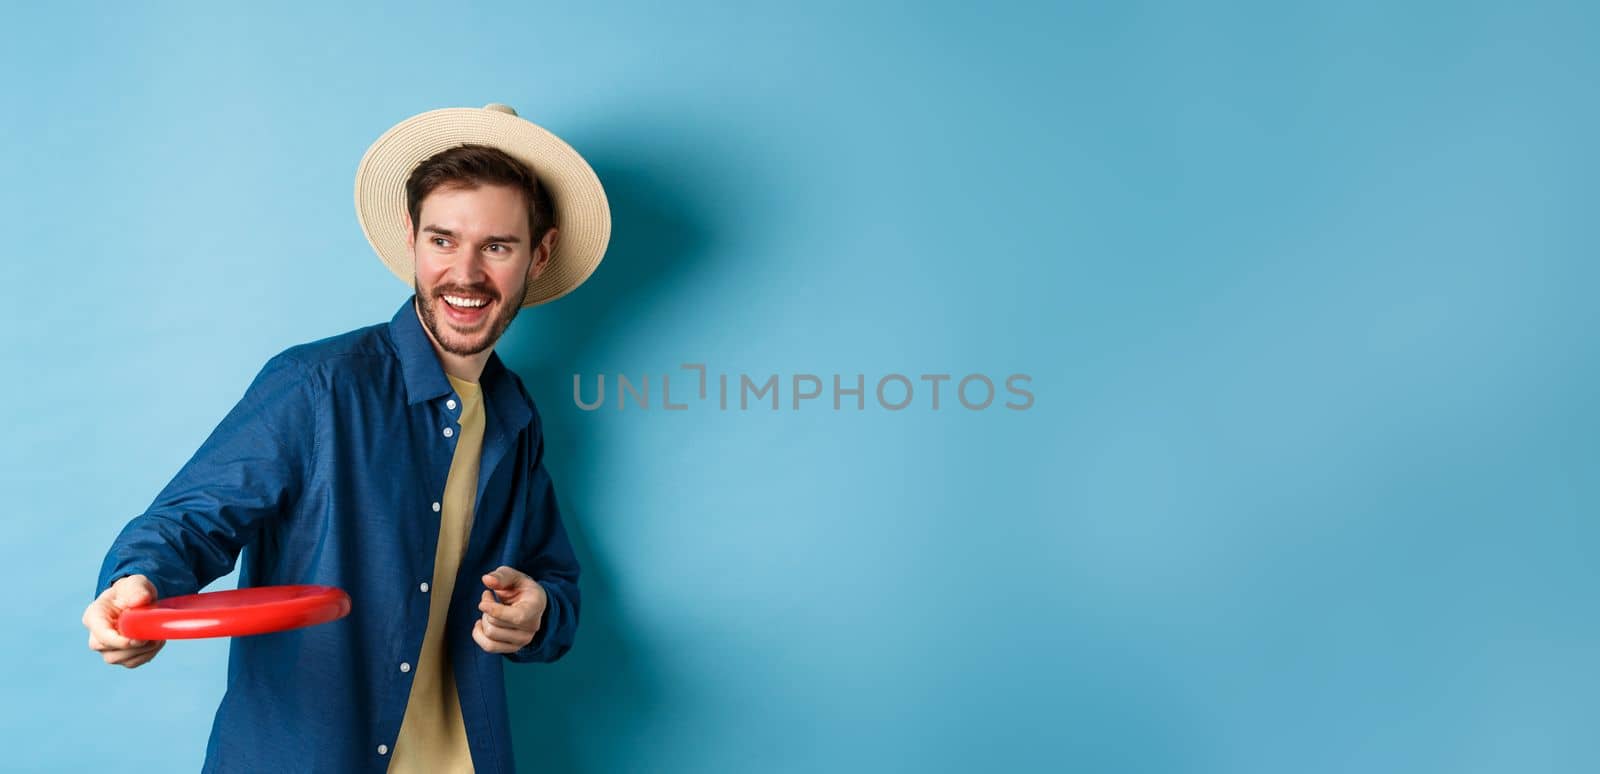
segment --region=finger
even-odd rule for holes
[[[85,627],[89,627],[97,612],[104,604],[110,589],[103,593],[96,600],[86,607],[82,618],[82,622]]]
[[[138,652],[128,649],[119,649],[115,650],[109,650],[102,653],[102,657],[105,663],[112,665],[120,665],[136,655]]]
[[[486,635],[493,641],[499,644],[508,652],[513,652],[528,644],[533,638],[531,633],[521,630],[509,630],[492,626],[486,623],[483,627]]]
[[[530,577],[513,567],[502,565],[495,570],[483,577],[484,583],[492,589],[500,590],[515,591],[524,587],[526,583],[531,581]]]
[[[128,668],[132,668],[137,667],[152,660],[159,651],[159,646],[147,649],[122,665]]]
[[[508,627],[495,624],[485,619],[480,618],[479,623],[485,633],[491,640],[513,646],[520,647],[528,637],[529,633],[516,627]]]
[[[526,624],[514,619],[506,619],[498,617],[488,613],[482,613],[482,619],[502,629],[511,629],[522,630],[528,628]]]
[[[155,591],[152,584],[139,576],[126,576],[111,587],[113,593],[112,604],[119,611],[148,604],[154,601]]]
[[[523,607],[495,602],[486,591],[480,602],[479,607],[480,611],[506,625],[519,627],[528,625],[533,616],[530,611]]]
[[[89,619],[89,631],[95,639],[108,648],[115,649],[124,649],[132,647],[132,641],[116,630],[113,619],[108,613],[108,607],[101,605]]]
[[[88,637],[88,644],[91,649],[100,652],[124,650],[127,648],[120,648],[104,642],[100,640],[92,633]]]
[[[483,631],[483,623],[481,619],[475,623],[472,634],[473,638],[480,646],[485,651],[491,653],[501,653],[512,652],[508,646],[490,639]]]
[[[105,662],[115,664],[124,664],[129,661],[144,655],[153,653],[160,648],[160,643],[153,643],[142,647],[136,648],[108,650],[103,655]]]
[[[482,618],[485,630],[493,639],[518,646],[526,644],[532,637],[534,633],[529,627],[514,625],[506,625],[488,618]]]

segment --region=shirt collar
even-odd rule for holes
[[[389,333],[401,365],[409,405],[451,394],[453,390],[415,308],[416,296],[414,292],[399,308],[389,323]],[[480,379],[488,409],[503,426],[514,428],[525,426],[532,417],[532,409],[513,379],[514,375],[503,363],[497,352],[492,351]]]

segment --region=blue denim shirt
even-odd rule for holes
[[[413,294],[389,321],[289,348],[269,359],[238,402],[143,514],[126,524],[103,561],[95,597],[124,575],[145,574],[162,598],[197,592],[241,561],[239,585],[320,584],[343,588],[352,600],[351,614],[337,621],[294,630],[231,639],[227,690],[217,710],[204,764],[205,772],[384,772],[406,708],[414,672],[400,667],[419,658],[431,603],[423,585],[432,581],[439,528],[439,509],[458,437],[460,404],[414,309]],[[480,379],[487,409],[475,511],[447,616],[445,643],[453,667],[474,767],[479,772],[514,772],[503,671],[503,662],[554,662],[571,648],[578,622],[580,570],[560,517],[552,482],[543,464],[544,444],[537,412],[519,377],[492,354]],[[471,637],[485,574],[504,563],[541,582],[550,600],[539,632],[529,645],[512,654],[488,654]]]

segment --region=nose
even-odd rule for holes
[[[465,288],[488,288],[490,278],[483,257],[476,255],[471,255],[461,260],[452,261],[443,279],[444,284]]]

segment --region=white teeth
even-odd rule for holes
[[[453,306],[474,308],[483,306],[487,304],[487,299],[469,299],[461,297],[449,295],[445,295],[444,299]]]

